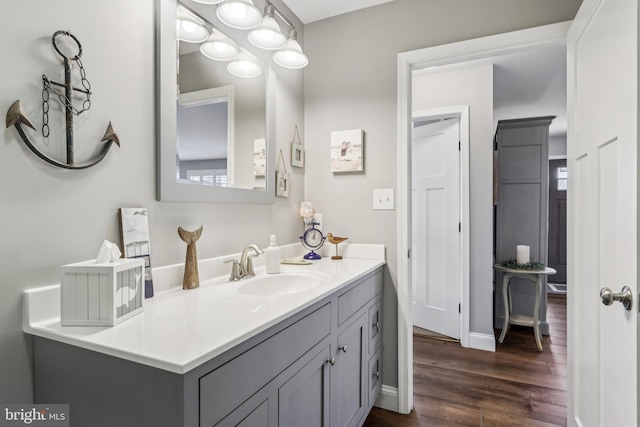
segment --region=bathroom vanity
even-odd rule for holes
[[[195,291],[171,290],[146,301],[144,312],[115,327],[62,327],[52,308],[43,308],[46,300],[55,302],[56,286],[25,291],[25,332],[34,335],[35,402],[70,404],[72,426],[168,426],[360,426],[380,393],[382,382],[382,292],[384,259],[344,259],[336,262],[326,258],[307,266],[283,266],[281,275],[268,275],[258,268],[257,277],[233,283],[221,277],[203,282]]]

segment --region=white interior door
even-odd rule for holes
[[[460,335],[460,316],[459,309],[461,285],[460,188],[459,118],[451,118],[428,125],[414,127],[412,131],[411,161],[412,189],[412,248],[411,253],[413,304],[413,325],[458,339]]]
[[[568,97],[569,217],[568,337],[569,361],[568,372],[569,388],[568,417],[570,426],[637,426],[638,422],[637,275],[637,222],[638,218],[637,201],[637,36],[638,0],[584,0],[568,34]],[[627,311],[619,301],[607,306],[600,302],[600,288],[608,287],[618,294],[623,286],[629,286],[634,306]]]

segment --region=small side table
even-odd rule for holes
[[[526,270],[512,269],[496,264],[494,268],[503,272],[502,291],[505,310],[504,323],[498,342],[502,343],[508,330],[510,324],[533,327],[536,342],[538,351],[543,351],[541,340],[541,336],[539,328],[539,308],[543,290],[542,281],[542,276],[546,276],[556,274],[556,270],[547,266],[544,270]],[[535,298],[534,303],[533,316],[515,315],[511,315],[512,303],[511,292],[509,286],[510,278],[517,278],[529,280],[533,282],[535,289]]]

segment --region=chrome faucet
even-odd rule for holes
[[[259,255],[264,253],[261,248],[254,244],[251,244],[245,247],[241,255],[240,264],[240,272],[241,278],[252,276],[256,276],[253,268],[252,258]],[[249,250],[253,250],[255,254],[253,255],[249,255]]]
[[[229,277],[229,281],[236,281],[248,277],[255,276],[252,260],[254,257],[264,253],[262,249],[255,244],[251,244],[243,249],[240,260],[231,258],[223,260],[224,263],[232,263],[232,269]],[[253,255],[248,255],[251,250],[255,251]]]

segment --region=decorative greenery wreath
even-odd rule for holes
[[[501,263],[502,266],[506,268],[517,270],[523,270],[536,271],[545,270],[546,266],[545,264],[538,261],[532,260],[526,264],[518,264],[515,259],[510,259]]]

